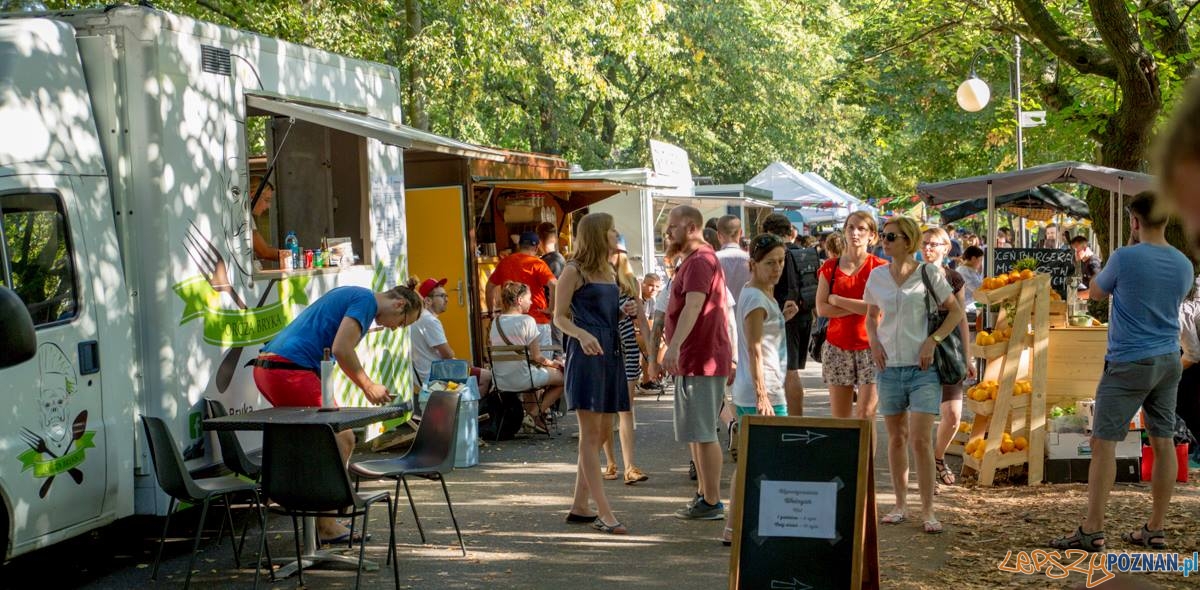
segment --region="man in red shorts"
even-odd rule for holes
[[[254,380],[263,396],[274,406],[320,407],[322,403],[320,365],[325,349],[329,349],[343,372],[363,393],[372,404],[385,404],[393,397],[387,387],[370,379],[355,351],[355,347],[374,322],[387,329],[394,329],[412,324],[420,315],[422,306],[417,293],[408,287],[400,286],[378,293],[362,287],[347,286],[333,289],[306,309],[261,349],[259,357],[254,361]],[[317,518],[318,538],[324,541],[345,541],[349,531],[332,517]],[[345,430],[337,434],[338,445],[344,461],[349,459],[355,441],[353,431]]]

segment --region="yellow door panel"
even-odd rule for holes
[[[408,224],[408,265],[410,273],[422,280],[429,278],[447,278],[445,289],[449,297],[447,309],[439,318],[443,324],[449,344],[457,357],[478,364],[472,357],[472,345],[469,320],[471,296],[468,292],[466,247],[463,193],[462,186],[432,188],[405,189],[406,217]]]

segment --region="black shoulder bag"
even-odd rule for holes
[[[942,384],[951,385],[960,383],[966,378],[967,369],[963,356],[963,346],[957,325],[954,330],[941,341],[936,343],[933,362]],[[927,315],[928,333],[932,335],[942,324],[949,312],[938,311],[939,304],[936,300],[928,272],[929,264],[922,264],[921,273],[925,289],[925,304]],[[931,299],[935,300],[931,306]]]
[[[815,362],[820,363],[823,347],[826,341],[829,318],[823,317],[818,317],[814,325],[811,335],[808,352],[811,359]],[[840,263],[840,257],[835,260],[834,272],[832,276],[836,277],[837,268]],[[834,283],[830,280],[830,293],[834,295],[833,290]]]

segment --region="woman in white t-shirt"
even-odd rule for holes
[[[893,217],[884,226],[882,236],[885,253],[892,259],[892,264],[872,270],[866,284],[864,300],[868,305],[866,324],[872,356],[878,370],[877,385],[880,412],[884,417],[889,440],[888,459],[896,501],[895,509],[882,518],[883,524],[898,524],[905,521],[906,495],[908,479],[908,449],[910,442],[916,464],[922,507],[923,528],[926,533],[939,533],[943,530],[933,511],[935,467],[931,433],[934,420],[938,415],[942,396],[942,386],[933,361],[935,345],[959,327],[963,309],[942,272],[932,269],[927,273],[935,298],[949,313],[933,334],[929,334],[925,301],[927,293],[921,270],[924,265],[913,258],[921,242],[921,231],[916,221],[906,217]]]
[[[787,251],[784,242],[776,235],[763,233],[751,240],[749,266],[751,279],[743,288],[736,304],[737,320],[737,358],[742,360],[738,363],[732,388],[733,401],[738,419],[744,415],[787,416],[787,405],[783,383],[787,368],[787,351],[784,324],[799,312],[796,302],[789,300],[781,311],[773,295],[775,285],[783,274]],[[735,502],[736,469],[731,479],[730,506]],[[733,530],[727,526],[721,541],[727,545],[731,543]]]
[[[560,364],[542,356],[540,348],[541,335],[534,319],[527,314],[532,302],[529,287],[522,283],[508,281],[501,288],[502,313],[493,320],[489,340],[492,345],[515,345],[528,346],[528,361],[501,361],[492,363],[492,379],[500,391],[523,391],[543,387],[547,388],[535,413],[531,408],[535,405],[531,399],[526,400],[525,408],[537,432],[547,433],[545,414],[562,395],[564,379]]]

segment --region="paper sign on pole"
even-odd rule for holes
[[[653,166],[656,174],[660,177],[673,185],[677,195],[691,195],[694,185],[691,172],[689,158],[687,151],[675,145],[655,140],[649,140]]]

